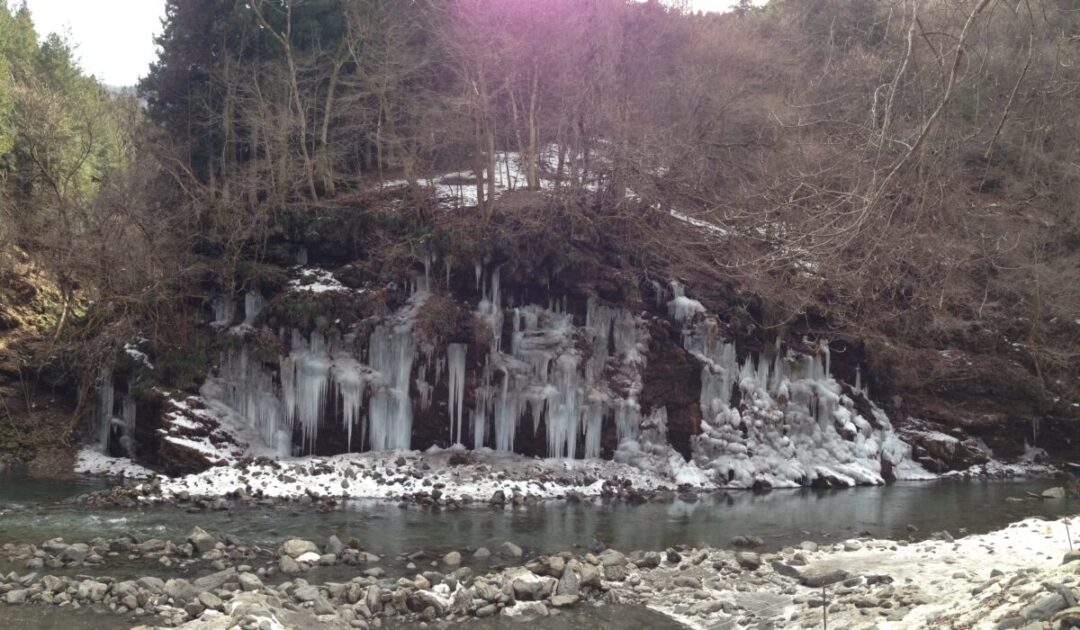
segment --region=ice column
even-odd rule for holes
[[[448,405],[450,418],[451,440],[454,444],[462,444],[462,428],[464,393],[467,345],[456,343],[448,345],[448,371],[449,381],[448,385],[449,395]]]

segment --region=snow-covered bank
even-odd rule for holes
[[[677,476],[603,460],[536,459],[491,451],[469,452],[459,448],[426,452],[397,451],[279,460],[247,460],[230,466],[213,468],[203,473],[161,481],[159,498],[166,499],[185,493],[190,496],[221,496],[236,493],[272,498],[295,499],[302,497],[395,500],[425,498],[452,502],[489,501],[499,491],[508,503],[516,497],[538,499],[609,496],[686,489],[705,491],[717,489],[702,475],[692,475],[680,468]]]
[[[107,456],[92,448],[83,448],[77,454],[74,469],[74,473],[81,474],[99,476],[121,477],[129,479],[144,479],[153,477],[156,473],[133,462],[127,458],[118,458]]]
[[[1048,623],[1031,627],[1075,627],[1067,624],[1049,626],[1051,621],[1080,619],[1076,606],[1080,593],[1080,554],[1071,554],[1068,534],[1076,532],[1067,518],[1054,521],[1028,519],[991,533],[954,540],[944,533],[938,539],[915,543],[886,540],[851,540],[820,548],[812,543],[776,554],[734,553],[712,549],[683,551],[656,567],[633,571],[612,587],[622,601],[644,604],[697,628],[754,628],[764,621],[776,627],[821,627],[825,606],[831,628],[1009,628]]]

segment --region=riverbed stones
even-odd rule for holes
[[[237,574],[238,581],[243,591],[248,592],[259,590],[263,585],[262,580],[257,575],[247,572]]]
[[[28,597],[29,591],[25,589],[17,589],[9,591],[5,594],[5,603],[9,605],[20,605],[25,603]]]

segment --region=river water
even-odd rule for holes
[[[1052,518],[1075,512],[1076,502],[1066,499],[1039,501],[1025,496],[1054,484],[1048,481],[979,481],[947,480],[839,490],[793,490],[756,494],[739,492],[703,497],[694,502],[652,503],[644,505],[552,502],[514,508],[469,507],[451,510],[426,507],[404,507],[383,503],[354,502],[324,514],[308,506],[288,505],[191,513],[168,506],[93,511],[56,500],[102,486],[99,482],[36,482],[0,478],[0,542],[40,542],[57,535],[71,541],[131,534],[139,538],[182,538],[196,525],[208,530],[231,533],[249,544],[275,545],[287,537],[300,536],[321,542],[334,533],[344,540],[356,537],[362,547],[384,556],[419,551],[440,552],[498,545],[509,539],[534,554],[595,547],[611,547],[623,550],[659,550],[679,544],[726,547],[735,535],[760,536],[771,550],[804,540],[827,541],[866,533],[875,537],[907,538],[910,525],[917,529],[916,538],[940,530],[982,533],[1030,516]],[[1022,502],[1006,501],[1009,497],[1025,498]]]
[[[924,537],[936,531],[983,533],[1030,516],[1053,518],[1077,512],[1078,502],[1069,499],[1039,500],[1027,497],[1055,484],[1048,481],[988,481],[948,480],[840,490],[794,490],[755,494],[747,492],[722,493],[690,501],[644,504],[551,502],[512,508],[494,508],[484,505],[451,510],[358,501],[326,513],[299,504],[240,508],[224,511],[189,512],[170,506],[93,510],[65,501],[75,495],[108,487],[106,481],[87,479],[59,482],[0,477],[0,543],[39,543],[56,536],[71,542],[131,534],[139,538],[183,539],[194,526],[232,534],[248,544],[272,547],[289,537],[303,537],[321,543],[333,533],[345,540],[355,537],[363,548],[383,556],[389,576],[409,574],[404,555],[422,550],[434,554],[486,546],[493,548],[508,540],[523,546],[527,555],[607,547],[623,550],[660,550],[677,545],[726,547],[736,535],[760,536],[769,550],[807,540],[822,542],[841,540],[865,533],[878,538]],[[675,630],[683,626],[643,607],[619,606],[602,608],[580,607],[532,624],[546,630],[649,628]],[[0,607],[0,626],[34,630],[61,627],[76,630],[127,628],[136,620],[91,610],[74,611],[52,607]],[[81,567],[77,572],[98,573],[124,579],[149,574],[168,575],[158,567],[114,561],[102,568]],[[348,567],[333,567],[308,576],[315,581],[349,579]],[[475,626],[484,630],[520,627],[516,622],[493,618]]]

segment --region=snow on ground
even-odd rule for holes
[[[620,597],[643,603],[694,628],[822,627],[822,595],[828,608],[828,626],[847,629],[1014,628],[1075,627],[1040,625],[1056,616],[1080,613],[1075,607],[1071,613],[1059,611],[1076,604],[1080,562],[1061,563],[1070,549],[1069,537],[1077,527],[1067,519],[1051,521],[1030,518],[994,532],[954,540],[943,533],[936,539],[915,543],[904,541],[854,539],[822,547],[810,543],[772,555],[731,558],[724,550],[683,550],[684,563],[640,572],[642,586],[629,589],[623,584],[613,584]],[[747,559],[761,566],[746,572],[733,567]],[[809,576],[835,576],[812,583]],[[691,588],[680,588],[689,578]]]
[[[150,478],[154,476],[154,472],[137,464],[126,458],[118,458],[110,457],[93,448],[85,447],[77,455],[74,471],[79,474],[121,477],[132,479]]]
[[[1028,519],[991,533],[967,537],[954,541],[933,540],[907,545],[890,541],[874,541],[855,551],[838,551],[834,548],[809,555],[810,567],[841,568],[853,574],[882,574],[892,576],[897,583],[913,583],[921,586],[929,601],[914,607],[902,620],[880,623],[879,628],[947,627],[994,628],[1001,618],[1013,612],[1013,604],[1022,598],[1023,589],[1010,593],[1005,580],[993,580],[992,570],[1008,574],[1029,569],[1046,571],[1058,569],[1063,557],[1070,549],[1069,535],[1077,529],[1067,518],[1053,521]],[[986,600],[990,595],[994,601],[989,606]],[[1075,564],[1067,572],[1075,575]],[[1034,580],[1035,589],[1041,588],[1038,580]],[[981,593],[972,593],[981,586]]]
[[[319,268],[309,268],[297,267],[292,269],[296,276],[289,282],[288,287],[290,291],[299,292],[306,292],[318,294],[325,293],[359,293],[364,291],[355,291],[342,284],[330,271]]]
[[[181,492],[196,496],[219,496],[238,491],[275,498],[294,499],[305,496],[395,500],[437,490],[445,500],[489,500],[496,491],[502,490],[509,502],[515,493],[542,499],[564,498],[570,491],[582,497],[596,497],[629,483],[637,491],[678,490],[678,484],[672,477],[645,471],[620,463],[597,460],[539,459],[491,451],[469,452],[459,448],[446,450],[381,452],[272,461],[268,460],[245,461],[226,467],[217,467],[197,475],[165,480],[161,483],[162,498],[167,499]],[[715,489],[702,477],[693,480],[701,482],[700,489]]]

